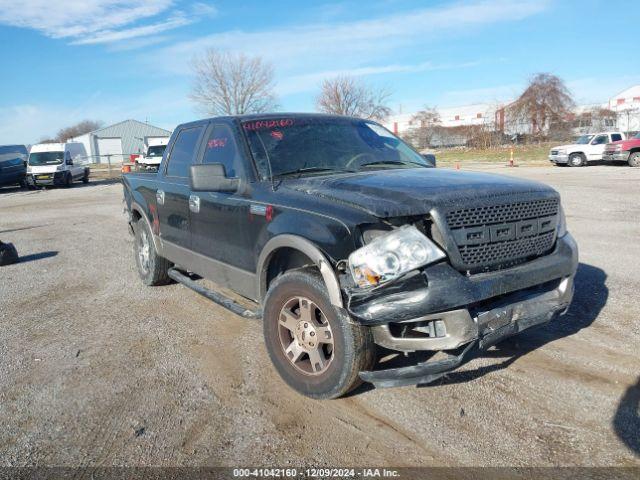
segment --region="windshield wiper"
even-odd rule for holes
[[[304,167],[306,168],[301,168],[289,171],[276,174],[274,177],[278,177],[296,175],[301,175],[305,173],[327,172],[331,171],[332,172],[349,172],[353,173],[353,170],[342,169],[331,167]]]
[[[426,166],[428,165],[417,162],[408,161],[404,162],[400,161],[376,161],[372,162],[369,162],[361,164],[360,167],[372,166],[377,165],[406,165],[404,166],[413,165],[417,165],[423,167],[428,167]]]

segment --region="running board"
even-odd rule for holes
[[[242,306],[230,298],[222,294],[209,289],[199,284],[180,271],[174,268],[168,269],[168,275],[170,278],[209,299],[219,305],[226,308],[236,314],[249,319],[258,319],[262,317],[262,314],[260,310],[252,310]]]

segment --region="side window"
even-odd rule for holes
[[[187,178],[189,175],[189,168],[193,161],[199,138],[202,131],[203,127],[195,127],[181,130],[177,138],[174,143],[169,159],[166,175],[172,177],[178,177]]]
[[[220,163],[225,167],[226,176],[229,178],[235,178],[237,175],[237,167],[240,160],[235,137],[229,126],[225,125],[216,125],[212,130],[207,141],[204,156],[202,162],[203,164]]]
[[[608,143],[608,135],[599,135],[595,137],[596,138],[592,141],[592,145],[599,145]]]
[[[612,134],[611,137],[613,142],[622,140],[622,138],[621,134]]]

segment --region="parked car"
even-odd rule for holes
[[[607,161],[623,161],[628,162],[629,165],[635,167],[640,167],[640,133],[638,133],[634,136],[626,140],[620,140],[607,144],[602,158]]]
[[[383,386],[429,383],[462,364],[474,350],[483,349],[532,326],[549,322],[566,311],[573,295],[578,259],[577,245],[567,230],[559,194],[547,185],[512,177],[433,168],[419,153],[377,123],[368,120],[311,114],[221,117],[181,125],[173,133],[157,175],[134,173],[123,175],[124,198],[134,239],[134,256],[140,279],[147,285],[162,285],[174,279],[244,317],[261,318],[266,347],[273,364],[287,385],[312,398],[334,398],[346,394],[362,380]],[[423,361],[397,368],[375,363],[378,346],[394,354],[445,352],[444,359]],[[198,275],[255,302],[253,310],[200,283]]]
[[[0,147],[0,186],[18,185],[25,186],[26,164],[28,153],[26,146],[22,145],[5,145]]]
[[[573,167],[586,166],[589,161],[595,161],[602,160],[604,152],[605,146],[609,143],[625,139],[625,135],[620,132],[601,132],[601,133],[581,135],[573,144],[557,146],[551,149],[548,157],[551,162],[557,165],[568,165]]]
[[[53,143],[39,144],[32,146],[28,159],[27,168],[27,181],[30,186],[53,185],[70,187],[74,181],[80,180],[84,183],[89,183],[90,169],[85,163],[86,159],[86,150],[82,143],[68,142],[70,143]]]
[[[168,138],[154,138],[146,141],[143,154],[137,160],[138,165],[142,168],[149,170],[156,170],[160,164],[168,142]]]

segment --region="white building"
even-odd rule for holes
[[[604,106],[612,111],[616,112],[617,120],[617,128],[622,131],[627,132],[634,132],[640,130],[640,85],[635,85],[621,92],[609,99],[608,103]]]
[[[80,142],[84,144],[91,163],[121,163],[129,160],[131,155],[143,153],[144,146],[151,139],[167,139],[172,135],[170,131],[145,123],[135,120],[129,119],[110,126],[104,127],[75,138],[68,141]]]

